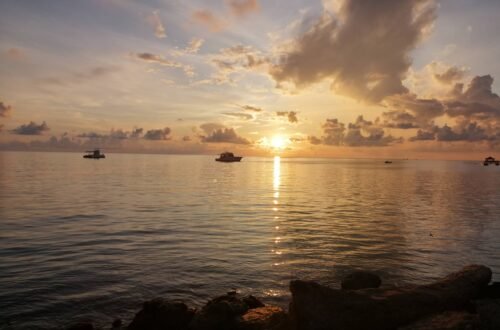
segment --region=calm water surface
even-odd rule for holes
[[[232,289],[257,294],[267,302],[286,306],[288,299],[288,281],[295,278],[314,280],[337,287],[343,275],[354,269],[369,269],[378,272],[386,284],[400,285],[411,282],[421,283],[435,279],[470,263],[481,263],[493,268],[496,281],[500,277],[500,167],[482,167],[479,162],[444,161],[396,161],[388,166],[377,160],[354,160],[245,158],[241,163],[225,164],[214,162],[213,157],[109,154],[106,160],[83,160],[80,154],[0,152],[0,329],[43,329],[64,326],[70,320],[86,318],[108,326],[116,316],[128,320],[140,308],[142,301],[158,296],[182,299],[197,307],[214,296]]]

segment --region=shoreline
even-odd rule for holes
[[[198,309],[189,306],[182,301],[157,298],[144,302],[142,307],[132,318],[130,324],[117,319],[107,327],[95,327],[93,321],[74,321],[64,329],[71,330],[118,329],[139,330],[315,330],[340,329],[402,329],[407,330],[430,329],[500,329],[500,282],[491,283],[492,271],[488,267],[479,265],[470,265],[433,283],[415,286],[380,288],[382,281],[377,275],[367,272],[355,272],[348,275],[342,281],[341,288],[332,288],[310,281],[295,280],[290,282],[291,298],[288,311],[276,306],[266,305],[253,295],[242,296],[234,290],[210,300],[202,307]]]

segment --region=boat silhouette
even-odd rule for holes
[[[98,159],[105,158],[105,155],[102,153],[101,153],[100,149],[93,149],[95,150],[86,151],[86,153],[83,157],[83,158],[92,159]]]
[[[243,157],[239,156],[234,156],[234,154],[230,152],[225,152],[220,154],[219,158],[217,158],[214,160],[221,162],[240,162]]]

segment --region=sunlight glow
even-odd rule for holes
[[[276,135],[272,137],[270,145],[274,148],[277,149],[283,149],[287,146],[288,142],[288,139],[284,137],[279,135]]]

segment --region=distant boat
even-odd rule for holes
[[[219,158],[217,158],[214,160],[221,162],[240,162],[243,157],[239,156],[234,156],[234,154],[230,152],[225,152],[220,154]]]
[[[83,157],[83,158],[94,159],[98,159],[105,158],[105,155],[102,153],[101,153],[99,149],[94,149],[96,150],[86,151],[86,153]]]
[[[388,164],[392,164],[392,161],[387,160],[383,163]]]
[[[500,161],[499,160],[495,160],[495,158],[494,158],[490,156],[490,157],[485,158],[484,162],[483,163],[484,166],[489,166],[487,165],[493,164],[497,166],[499,166],[500,165]]]

